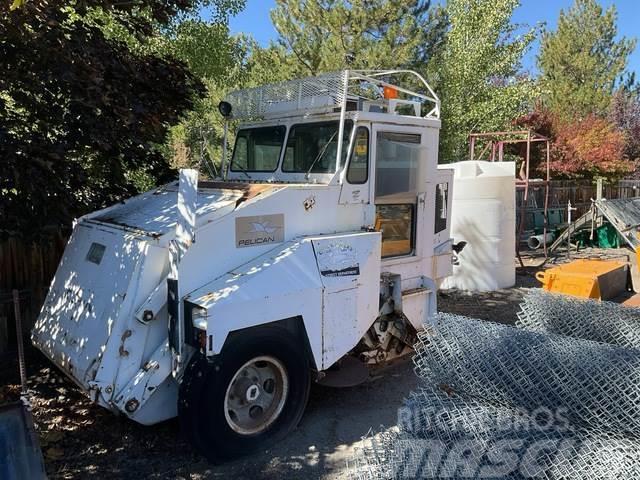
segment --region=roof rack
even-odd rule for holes
[[[395,114],[401,113],[424,118],[440,118],[440,100],[430,86],[422,76],[412,70],[343,70],[295,80],[280,82],[232,92],[224,99],[232,105],[232,118],[244,121],[278,117],[326,113],[347,110],[347,104],[355,104],[357,110]],[[399,77],[408,77],[407,86],[401,86],[395,80]],[[413,91],[414,85],[423,92]]]

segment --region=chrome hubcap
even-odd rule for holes
[[[283,364],[276,358],[269,356],[261,356],[253,359],[243,365],[236,373],[228,386],[224,401],[225,417],[228,424],[236,432],[243,435],[255,435],[267,429],[278,417],[282,411],[287,397],[289,386],[288,376]]]

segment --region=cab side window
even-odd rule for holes
[[[377,201],[382,200],[386,197],[396,197],[400,195],[415,198],[417,184],[420,153],[421,136],[417,134],[410,134],[391,132],[379,132],[377,136],[376,175],[375,196]]]
[[[367,182],[368,178],[369,148],[369,130],[365,127],[357,127],[355,141],[347,173],[347,181],[352,184],[363,184]]]
[[[448,211],[447,213],[448,197],[448,183],[440,183],[436,185],[435,200],[435,224],[434,233],[436,234],[446,229],[447,225]]]

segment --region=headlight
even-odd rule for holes
[[[207,310],[203,308],[199,307],[194,307],[192,310],[192,323],[195,328],[200,330],[207,331]]]

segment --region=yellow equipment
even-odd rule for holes
[[[566,264],[551,268],[537,273],[536,278],[542,283],[544,290],[578,297],[608,300],[618,296],[626,290],[628,274],[628,266],[626,262],[614,261],[578,259]]]

